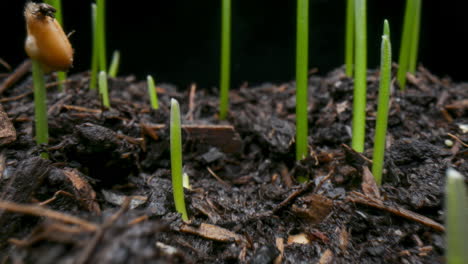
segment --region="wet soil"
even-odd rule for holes
[[[467,149],[468,85],[437,78],[423,68],[414,76],[410,76],[407,90],[403,92],[394,87],[391,104],[383,186],[377,189],[370,174],[379,72],[368,72],[368,93],[366,151],[362,155],[349,149],[353,82],[339,69],[323,77],[310,76],[309,85],[309,130],[310,157],[300,163],[294,160],[295,83],[265,84],[258,87],[243,86],[230,92],[231,108],[227,122],[217,119],[217,91],[193,86],[186,91],[164,84],[158,86],[160,110],[152,110],[149,105],[145,83],[131,77],[110,79],[111,109],[103,109],[96,92],[88,89],[89,75],[85,73],[71,76],[64,93],[51,86],[48,93],[50,144],[37,147],[34,141],[32,81],[28,78],[1,93],[0,101],[16,131],[16,140],[10,136],[0,139],[0,263],[444,263],[443,200],[445,171],[450,165],[468,176]],[[183,131],[183,147],[184,172],[190,177],[190,189],[184,190],[190,222],[184,223],[174,209],[171,184],[168,127],[170,98],[176,98],[181,104]],[[297,183],[297,176],[310,178],[307,183]],[[41,151],[49,154],[49,160],[40,158]]]

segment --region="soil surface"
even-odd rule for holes
[[[350,143],[353,82],[339,69],[323,77],[311,76],[309,80],[309,130],[310,157],[300,162],[295,162],[295,83],[267,84],[252,88],[246,85],[230,92],[231,106],[228,121],[219,121],[217,117],[218,99],[216,90],[199,89],[194,85],[184,92],[164,83],[158,86],[160,110],[150,109],[145,83],[131,77],[109,79],[111,109],[103,109],[96,91],[88,90],[89,74],[71,75],[62,93],[52,84],[48,91],[50,144],[37,147],[34,140],[34,113],[31,77],[26,78],[5,90],[0,96],[5,113],[0,114],[0,140],[0,263],[444,263],[443,195],[446,169],[450,166],[468,176],[468,131],[468,85],[437,78],[422,67],[415,76],[410,75],[407,90],[402,92],[395,86],[392,94],[383,187],[377,188],[370,172],[376,111],[378,72],[369,71],[366,149],[364,154],[355,153],[346,144]],[[190,222],[184,223],[175,211],[172,194],[168,129],[170,97],[180,101],[182,114],[184,171],[190,178],[190,188],[184,191]],[[10,119],[16,131],[16,140],[7,125]],[[297,177],[309,177],[309,182],[297,183]],[[42,152],[48,152],[49,160],[39,157]]]

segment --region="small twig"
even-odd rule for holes
[[[220,178],[217,174],[213,172],[211,168],[207,166],[207,169],[210,174],[217,180],[224,185],[228,187],[231,187],[231,185],[225,181]]]
[[[36,216],[40,216],[45,217],[67,223],[71,224],[75,224],[80,226],[89,231],[94,231],[98,229],[98,226],[93,223],[87,221],[74,216],[59,212],[39,206],[35,205],[31,205],[19,204],[7,201],[0,201],[0,208],[11,212],[27,214]]]
[[[102,112],[102,110],[98,109],[93,109],[79,106],[69,105],[63,105],[62,107],[68,110],[73,110],[81,112],[85,112],[92,113],[101,114]]]
[[[55,192],[53,196],[53,197],[50,198],[44,201],[39,203],[39,205],[44,206],[56,200],[58,196],[59,195],[63,195],[71,197],[77,199],[75,196],[68,192],[62,190],[58,190],[60,191]]]
[[[315,184],[314,181],[311,181],[308,183],[300,189],[299,189],[295,191],[291,194],[284,200],[279,204],[272,210],[272,213],[275,214],[282,210],[285,207],[294,201],[297,197],[301,195],[310,189]]]
[[[23,98],[32,94],[34,93],[31,91],[24,93],[16,96],[3,98],[0,99],[0,103],[8,102],[11,101],[15,101]]]
[[[11,72],[12,68],[6,61],[1,58],[0,59],[0,64],[4,66],[9,72],[10,70]]]
[[[8,76],[0,86],[0,93],[1,95],[4,91],[15,83],[28,73],[31,67],[31,60],[27,59],[29,60],[26,60],[15,69],[13,73],[11,73],[9,77]]]
[[[444,226],[436,222],[429,218],[416,213],[397,206],[393,207],[384,204],[380,202],[380,200],[375,199],[357,192],[352,192],[347,198],[350,202],[358,203],[369,206],[379,209],[384,210],[399,216],[422,224],[430,227],[438,231],[444,232],[445,230]]]
[[[89,242],[83,251],[81,255],[74,264],[83,264],[88,263],[88,261],[91,257],[98,244],[102,238],[106,229],[112,226],[118,218],[120,218],[129,208],[132,197],[128,196],[125,199],[120,209],[113,215],[106,220],[97,230],[93,238]]]
[[[460,139],[456,136],[450,133],[448,133],[446,134],[452,138],[457,141],[465,147],[467,147],[468,149],[468,144],[465,143]]]

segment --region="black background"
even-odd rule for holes
[[[158,82],[171,82],[185,88],[193,81],[204,87],[216,87],[219,79],[220,12],[221,0],[175,0],[125,1],[107,0],[107,43],[109,60],[114,49],[120,50],[122,57],[120,75],[133,74],[142,79],[148,74],[152,74]],[[295,22],[296,0],[233,0],[232,43],[232,86],[238,86],[246,81],[251,85],[263,82],[282,82],[294,79],[295,57]],[[422,22],[419,61],[433,72],[441,76],[447,75],[458,81],[468,81],[468,18],[466,1],[455,0],[445,1],[423,0]],[[344,46],[345,0],[310,0],[310,68],[318,68],[321,75],[343,64]],[[383,19],[389,18],[393,48],[393,60],[397,61],[405,0],[368,0],[368,28],[369,68],[378,67],[381,31]],[[90,0],[63,0],[65,32],[75,31],[71,38],[75,51],[75,64],[72,73],[89,69],[91,49]],[[0,56],[14,67],[26,57],[23,48],[25,28],[22,10],[26,1],[18,0],[2,0],[0,7],[0,27],[2,31],[0,39]]]

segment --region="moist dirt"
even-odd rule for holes
[[[376,111],[379,72],[369,71],[365,154],[357,153],[350,149],[353,83],[340,68],[324,77],[311,76],[309,80],[309,134],[310,156],[301,162],[295,162],[295,83],[276,84],[266,83],[255,88],[245,85],[230,92],[231,108],[226,122],[217,119],[218,100],[217,91],[190,86],[186,91],[164,83],[157,87],[160,110],[150,109],[145,82],[126,77],[109,79],[111,109],[103,109],[97,92],[90,90],[88,73],[74,75],[64,84],[65,92],[59,92],[49,76],[48,103],[50,141],[48,145],[36,146],[34,139],[34,112],[31,77],[26,77],[0,94],[4,114],[0,113],[0,132],[11,120],[17,139],[8,134],[0,135],[0,263],[444,263],[445,248],[443,199],[446,168],[450,166],[468,176],[468,131],[468,84],[440,79],[421,67],[415,76],[410,75],[407,90],[401,92],[396,85],[392,87],[383,185],[377,188],[370,172]],[[190,180],[190,187],[184,190],[190,222],[184,223],[175,211],[172,194],[169,142],[169,108],[171,97],[181,102],[184,170]],[[50,156],[47,160],[39,157],[44,151]],[[302,184],[297,181],[298,177],[310,179]]]

